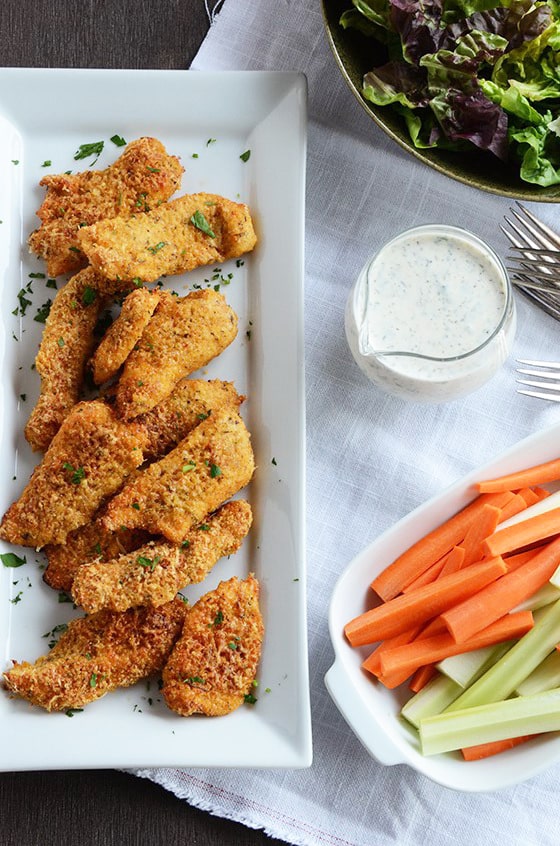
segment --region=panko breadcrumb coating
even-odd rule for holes
[[[101,385],[115,376],[141,337],[160,300],[160,294],[158,290],[150,291],[145,288],[140,288],[131,292],[123,301],[120,313],[106,332],[97,347],[91,361],[93,380],[96,385]]]
[[[25,437],[34,451],[45,451],[65,418],[79,400],[83,384],[86,364],[94,348],[94,330],[101,311],[106,303],[105,295],[106,281],[90,268],[85,268],[69,280],[67,284],[57,292],[48,315],[34,366],[41,377],[41,388],[39,397],[25,428]]]
[[[233,383],[219,380],[205,380],[184,378],[176,385],[171,394],[149,412],[138,417],[136,421],[144,426],[147,432],[148,442],[144,452],[145,459],[149,461],[163,457],[168,451],[176,446],[193,429],[212,412],[224,406],[238,408],[245,398],[237,393]]]
[[[93,267],[107,278],[131,281],[153,282],[162,276],[182,274],[200,266],[219,263],[240,256],[254,248],[257,240],[249,208],[245,204],[237,203],[215,194],[199,193],[183,196],[162,205],[145,214],[126,219],[122,217],[104,220],[81,229],[78,234],[79,245]]]
[[[38,548],[51,544],[64,543],[69,532],[91,521],[102,502],[120,488],[128,475],[142,463],[145,432],[141,426],[120,421],[109,406],[101,400],[78,403],[66,418],[50,445],[42,461],[36,468],[18,500],[12,504],[4,516],[0,525],[0,538],[15,544]]]
[[[187,613],[182,634],[177,642],[163,671],[163,694],[170,709],[183,716],[198,714],[209,716],[222,716],[236,709],[251,695],[260,657],[264,630],[259,605],[259,584],[252,575],[243,581],[235,578],[220,583],[217,589],[204,595]]]
[[[120,416],[127,421],[149,411],[171,393],[180,379],[206,365],[233,341],[237,333],[237,316],[221,294],[212,290],[196,290],[184,297],[177,297],[168,292],[161,292],[159,304],[135,347],[127,358],[117,386],[116,407]]]
[[[87,258],[81,250],[77,238],[80,229],[101,220],[121,216],[128,217],[146,212],[169,199],[179,187],[184,170],[177,157],[168,155],[163,145],[156,138],[144,137],[131,142],[115,163],[103,170],[88,170],[74,174],[47,175],[39,183],[47,189],[45,199],[37,213],[42,222],[40,228],[31,234],[29,241],[30,251],[46,260],[48,275],[54,276],[79,270],[87,264]]]
[[[48,544],[44,549],[48,563],[43,575],[43,581],[55,590],[70,592],[74,578],[79,568],[93,561],[109,561],[134,550],[148,542],[149,536],[146,532],[122,528],[114,532],[105,529],[100,516],[96,516],[93,521],[70,532],[64,544]]]
[[[73,620],[49,654],[41,657],[34,664],[14,662],[13,668],[4,673],[4,684],[10,692],[50,711],[59,711],[83,707],[118,687],[126,687],[161,670],[174,644],[181,632],[186,610],[186,604],[178,598],[158,608],[140,608],[121,613],[106,611]]]
[[[154,535],[161,535],[176,543],[183,541],[191,528],[201,522],[205,517],[234,495],[250,481],[255,467],[249,432],[237,410],[226,407],[213,412],[203,421],[174,449],[162,459],[149,465],[108,502],[103,521],[106,529],[115,530],[122,526],[144,529]]]
[[[133,607],[152,605],[159,606],[169,601],[183,588],[189,584],[201,582],[221,557],[235,554],[250,528],[252,516],[249,504],[243,501],[233,501],[225,504],[206,519],[203,525],[190,531],[185,542],[179,545],[164,541],[153,540],[131,553],[108,561],[99,561],[80,567],[73,582],[72,595],[75,603],[83,608],[86,613],[94,613],[104,608],[117,611],[123,611]]]

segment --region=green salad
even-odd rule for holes
[[[463,151],[475,148],[489,152],[502,161],[517,164],[523,181],[543,186],[560,184],[560,4],[555,0],[547,3],[515,0],[497,5],[491,0],[352,0],[354,6],[341,16],[341,25],[346,28],[355,28],[387,46],[387,62],[364,75],[363,95],[370,102],[396,110],[404,119],[414,145],[418,148],[439,148]]]

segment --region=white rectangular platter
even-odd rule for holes
[[[255,705],[244,705],[226,718],[178,717],[167,708],[154,681],[114,692],[74,714],[48,713],[0,692],[0,768],[4,770],[165,766],[306,767],[312,762],[306,635],[305,572],[305,415],[303,336],[303,276],[307,90],[304,76],[295,73],[0,69],[0,276],[2,309],[0,324],[1,410],[0,460],[4,470],[0,496],[2,514],[22,490],[36,461],[23,436],[23,428],[39,392],[39,379],[32,367],[43,326],[33,319],[43,304],[57,292],[33,274],[46,273],[42,262],[28,253],[26,238],[40,223],[35,214],[45,193],[38,183],[45,174],[107,167],[123,152],[109,139],[118,134],[128,142],[144,135],[156,136],[185,166],[180,194],[207,191],[250,204],[259,240],[255,252],[241,260],[166,279],[164,285],[182,295],[197,287],[218,286],[239,316],[239,333],[232,345],[197,376],[232,381],[247,398],[241,411],[252,434],[257,470],[250,487],[242,493],[252,502],[255,524],[239,553],[218,563],[203,584],[184,589],[191,602],[226,578],[254,573],[261,583],[261,604],[266,630]],[[80,613],[42,582],[43,555],[2,543],[0,551],[26,555],[26,563],[14,570],[0,565],[0,643],[2,672],[15,660],[33,660],[48,652],[49,631]],[[74,160],[79,146],[104,140],[100,159]],[[32,303],[18,315],[18,293],[23,290]]]

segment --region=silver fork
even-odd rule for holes
[[[517,382],[522,385],[540,390],[527,390],[527,388],[518,388],[518,393],[537,398],[555,402],[560,402],[560,362],[552,362],[532,360],[519,360],[518,358],[517,363],[525,366],[517,369],[517,373],[526,376],[537,377],[537,379],[518,379]]]
[[[503,226],[499,227],[509,240],[513,254],[507,257],[514,265],[507,268],[511,275],[512,283],[541,308],[556,319],[560,320],[560,237],[526,208],[521,203],[517,203],[519,210],[510,208],[514,220],[504,217],[505,222],[509,228]]]

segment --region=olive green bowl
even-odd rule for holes
[[[478,189],[518,200],[536,202],[560,202],[560,185],[543,188],[521,180],[514,166],[508,166],[489,153],[475,152],[469,154],[433,149],[417,149],[410,139],[404,121],[389,108],[378,107],[366,101],[362,95],[362,80],[365,73],[386,61],[383,46],[353,29],[344,29],[339,23],[342,13],[353,6],[350,0],[322,0],[324,20],[328,39],[338,65],[346,82],[358,100],[377,125],[404,149],[428,166],[454,179]]]

